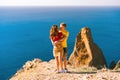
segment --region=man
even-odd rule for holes
[[[68,72],[67,67],[67,59],[68,51],[67,46],[67,42],[69,34],[69,33],[66,29],[67,25],[65,23],[61,23],[60,26],[60,32],[62,32],[62,33],[65,37],[62,43],[63,51],[63,57],[64,69],[65,73]]]

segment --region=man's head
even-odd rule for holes
[[[65,30],[67,26],[65,23],[61,23],[60,25],[60,29],[63,30]]]

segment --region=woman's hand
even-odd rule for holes
[[[62,43],[60,41],[56,41],[52,44],[56,45],[60,45]]]
[[[55,41],[53,45],[57,47],[57,48],[61,48],[62,46],[60,41]]]

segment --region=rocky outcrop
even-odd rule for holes
[[[120,72],[120,60],[119,60],[114,69],[115,70],[119,70]]]
[[[93,66],[99,69],[105,67],[106,65],[106,61],[103,54],[101,50],[94,42],[92,37],[91,30],[89,28],[85,27],[86,28],[82,28],[80,32],[78,33],[75,44],[74,49],[69,59],[69,63],[76,67],[80,67],[85,65],[89,66]]]
[[[110,63],[109,68],[110,69],[114,69],[116,65],[116,64],[114,60]]]
[[[14,76],[16,76],[20,74],[28,71],[32,69],[35,69],[39,64],[40,63],[43,61],[37,58],[32,61],[28,61],[24,64],[26,65],[23,65],[22,69],[21,69],[18,71],[17,72]]]
[[[35,59],[32,61],[27,61],[23,67],[23,70],[28,70],[32,68],[34,68],[41,62],[43,61],[39,59]]]

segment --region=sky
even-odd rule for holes
[[[120,6],[120,0],[0,0],[0,6]]]

